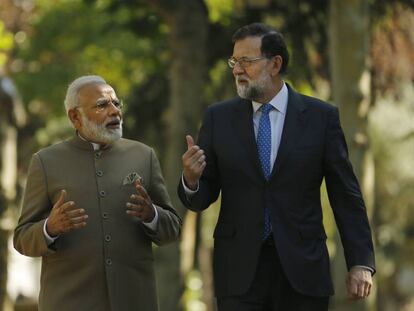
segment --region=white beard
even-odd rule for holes
[[[260,101],[265,95],[267,88],[268,90],[268,85],[271,85],[271,81],[267,73],[263,71],[257,79],[253,81],[244,76],[236,77],[235,81],[238,95],[242,98],[255,101]],[[239,84],[239,79],[248,80],[248,84]]]
[[[100,143],[109,144],[114,142],[122,137],[122,120],[120,120],[120,124],[119,128],[113,129],[109,129],[105,126],[110,122],[114,120],[114,118],[108,118],[104,123],[100,124],[94,123],[96,122],[90,121],[81,111],[81,117],[83,128],[83,133],[87,138]]]

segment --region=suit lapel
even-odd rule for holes
[[[287,156],[303,133],[305,125],[305,113],[306,107],[303,102],[299,94],[292,90],[288,84],[288,101],[285,120],[282,133],[280,145],[278,151],[277,157],[272,170],[271,179],[276,175]]]
[[[299,94],[297,93],[287,84],[289,94],[285,120],[280,144],[275,162],[273,168],[270,179],[274,178],[287,156],[303,133],[306,122],[305,115],[306,108]],[[237,111],[233,114],[233,119],[236,129],[236,133],[240,133],[240,138],[243,145],[252,165],[248,165],[246,166],[252,170],[248,170],[255,176],[258,177],[263,181],[265,180],[259,159],[253,125],[253,110],[251,101],[243,99],[241,99],[240,104],[235,106]]]
[[[251,172],[257,177],[258,175],[261,179],[265,179],[262,171],[258,154],[256,141],[254,132],[253,121],[253,110],[251,101],[243,99],[242,98],[240,104],[235,106],[237,111],[233,115],[233,121],[236,126],[236,133],[240,133],[240,136],[242,144],[245,148],[245,152],[248,154],[249,162],[254,165],[247,165],[248,168],[252,168]]]

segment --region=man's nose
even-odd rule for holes
[[[122,115],[122,112],[120,107],[117,107],[111,100],[109,107],[109,109],[108,114],[111,115]]]
[[[245,69],[238,63],[240,62],[236,62],[235,66],[233,68],[233,75],[236,75],[234,76],[239,75],[245,73]]]

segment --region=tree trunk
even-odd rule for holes
[[[9,234],[8,230],[4,230],[0,227],[0,310],[3,310],[3,308],[6,302],[7,296],[7,277],[8,247],[7,249],[8,235]]]
[[[0,310],[3,310],[5,303],[7,295],[7,274],[8,250],[7,246],[8,238],[8,230],[3,228],[3,218],[5,213],[7,209],[7,205],[6,200],[4,196],[4,192],[2,188],[1,181],[0,183]],[[2,172],[2,166],[3,154],[1,146],[4,141],[3,137],[4,137],[5,122],[4,117],[0,117],[0,135],[0,176]]]
[[[16,191],[17,181],[17,150],[18,128],[26,125],[26,114],[20,97],[12,80],[7,77],[0,77],[0,310],[9,310],[10,306],[5,305],[8,299],[7,293],[8,249],[8,241],[10,233],[15,224],[13,216],[16,209],[18,199]]]
[[[370,106],[370,73],[367,64],[367,60],[369,53],[369,11],[368,0],[330,0],[330,25],[329,29],[330,53],[332,80],[332,91],[334,102],[340,107],[341,119],[349,149],[350,157],[355,172],[360,182],[370,216],[373,204],[373,171],[372,158],[369,149],[366,129],[367,125],[367,117]],[[348,302],[346,296],[345,278],[347,273],[342,251],[337,251],[332,261],[334,282],[336,293],[332,301],[336,311],[355,310],[373,310],[374,294],[366,301],[355,303]],[[342,250],[338,233],[336,236],[337,250]]]
[[[186,213],[176,194],[177,184],[182,172],[181,157],[186,148],[185,135],[190,134],[194,136],[197,132],[199,122],[203,105],[203,93],[207,75],[206,60],[206,47],[208,23],[207,10],[202,0],[181,0],[173,3],[169,1],[152,1],[165,19],[170,29],[171,66],[169,71],[170,89],[169,108],[164,116],[168,126],[167,141],[167,151],[163,159],[166,183],[174,205],[183,219]],[[178,242],[165,247],[158,248],[156,253],[158,262],[157,269],[157,279],[159,292],[160,310],[165,311],[179,310],[178,302],[182,294],[183,284],[180,271],[180,250]]]

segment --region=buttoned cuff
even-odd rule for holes
[[[360,265],[356,265],[354,266],[350,269],[355,268],[361,268],[367,270],[371,272],[371,274],[374,274],[375,270],[372,268],[368,266]]]
[[[197,181],[197,186],[196,190],[192,190],[187,187],[185,182],[183,174],[182,173],[182,177],[181,179],[184,190],[187,197],[191,197],[193,195],[198,192],[199,188],[199,184]]]
[[[44,237],[45,235],[46,242],[48,246],[54,243],[55,241],[59,236],[59,235],[55,237],[51,237],[48,233],[46,229],[46,224],[47,226],[48,217],[44,223],[43,228]]]
[[[157,229],[158,219],[158,212],[156,207],[154,204],[152,205],[154,209],[155,215],[152,221],[150,222],[142,222],[145,226],[154,231],[158,230]]]

